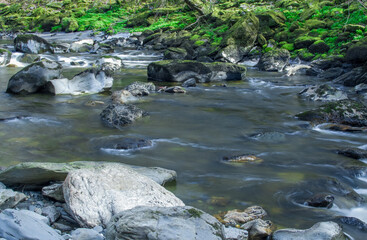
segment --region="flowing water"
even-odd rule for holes
[[[300,99],[297,94],[306,86],[316,83],[317,79],[301,76],[285,77],[280,73],[268,73],[249,68],[246,81],[227,83],[227,88],[213,83],[187,89],[187,94],[156,93],[142,99],[135,105],[149,112],[149,116],[120,129],[107,128],[101,123],[99,114],[105,106],[101,104],[89,105],[91,101],[109,102],[109,94],[101,94],[74,96],[67,95],[55,96],[38,94],[26,96],[18,96],[5,93],[9,78],[22,68],[0,67],[0,117],[25,116],[24,118],[0,122],[0,167],[30,161],[64,162],[77,161],[112,161],[145,166],[156,166],[176,170],[178,174],[177,183],[167,187],[188,205],[197,207],[212,214],[236,208],[243,209],[251,205],[260,205],[268,212],[269,218],[279,227],[307,228],[319,221],[329,220],[336,216],[353,216],[367,222],[367,206],[348,197],[338,188],[353,188],[362,196],[367,196],[367,176],[355,174],[365,166],[364,162],[347,158],[336,154],[336,150],[346,147],[356,147],[367,148],[367,135],[363,133],[345,133],[323,130],[321,126],[312,126],[295,118],[296,114],[321,104]],[[134,81],[147,81],[146,65],[161,58],[161,54],[149,52],[126,50],[115,54],[123,59],[127,67],[115,75],[113,90],[118,90]],[[83,61],[86,67],[97,59],[99,55],[73,54],[41,56],[62,61],[65,75],[70,77],[83,69],[70,66],[71,61]],[[336,197],[334,206],[330,209],[318,209],[302,205],[314,193],[331,192]],[[153,146],[133,151],[113,150],[109,146],[127,137],[152,140]],[[263,159],[262,163],[228,164],[221,158],[240,154],[253,154]],[[366,234],[345,225],[345,231],[355,239],[365,239]],[[224,197],[225,204],[214,204],[212,199]]]

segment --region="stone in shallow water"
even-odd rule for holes
[[[310,199],[306,200],[305,205],[311,206],[313,207],[330,208],[332,207],[335,197],[329,194],[325,193],[320,193],[311,197]]]
[[[264,160],[254,155],[248,154],[241,154],[243,155],[239,155],[228,157],[223,157],[223,161],[225,162],[232,163],[260,163]]]
[[[111,99],[113,103],[122,104],[136,101],[139,99],[135,97],[128,91],[126,90],[121,90],[119,91],[114,91],[111,96]]]
[[[344,92],[326,84],[321,85],[313,86],[312,86],[305,89],[300,92],[299,95],[310,100],[315,101],[336,101],[348,99],[347,94]]]
[[[168,93],[186,93],[186,90],[184,88],[177,86],[173,87],[170,87],[165,89],[164,91]]]
[[[63,188],[65,201],[70,209],[73,216],[81,226],[93,227],[99,225],[105,225],[111,218],[115,214],[125,210],[133,208],[137,206],[158,206],[163,207],[184,206],[183,202],[171,193],[149,178],[140,174],[128,167],[120,165],[108,166],[103,166],[92,168],[76,170],[70,172],[65,180]]]
[[[108,224],[106,230],[106,239],[109,240],[127,239],[156,240],[164,239],[211,240],[219,240],[224,239],[224,232],[223,225],[210,215],[202,211],[189,206],[165,207],[151,207],[142,206],[121,212],[115,215]]]
[[[110,127],[117,127],[115,128],[121,127],[127,124],[131,124],[132,123],[138,119],[143,117],[147,115],[147,113],[143,110],[133,105],[129,104],[110,104],[102,111],[100,115],[102,122],[106,125]]]
[[[362,231],[367,232],[367,223],[366,223],[359,219],[354,217],[339,216],[335,218],[335,220],[341,223],[346,224],[350,226],[352,226]]]
[[[293,229],[282,229],[277,231],[273,233],[273,240],[308,240],[312,239],[323,240],[345,240],[346,238],[343,233],[342,229],[337,223],[328,221],[330,222],[321,222],[317,223],[310,228],[305,230]]]
[[[138,82],[134,82],[126,87],[125,86],[125,90],[129,91],[133,96],[146,96],[154,92],[155,92],[156,88],[154,84],[150,82],[146,83],[136,81]]]
[[[118,143],[115,144],[111,147],[114,149],[120,149],[125,150],[142,148],[147,147],[149,147],[153,145],[152,141],[143,139],[138,139],[128,138],[124,138],[126,139],[119,140]]]
[[[260,219],[267,215],[266,211],[261,207],[259,206],[253,206],[246,208],[244,211],[240,211],[236,209],[234,210],[228,211],[224,216],[223,222],[232,226],[235,226],[239,224],[243,224],[253,220],[256,219]]]
[[[357,148],[345,148],[347,149],[338,150],[337,153],[344,156],[356,159],[360,159],[367,158],[367,150],[365,150]]]

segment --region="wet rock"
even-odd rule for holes
[[[336,101],[348,99],[347,95],[346,93],[331,86],[326,84],[321,84],[323,85],[318,85],[309,87],[303,90],[299,93],[299,95],[308,99],[312,101]]]
[[[186,93],[186,90],[184,88],[177,86],[173,86],[175,87],[170,87],[165,89],[164,91],[168,93]]]
[[[311,206],[313,207],[330,208],[334,205],[333,204],[335,197],[329,194],[325,193],[319,193],[310,198],[311,199],[306,200],[305,205]]]
[[[182,61],[178,60],[163,60],[165,61],[160,61],[149,64],[148,69],[148,79],[152,81],[179,82],[183,82],[189,79],[193,78],[198,82],[226,81],[235,80],[240,80],[244,78],[246,71],[246,67],[239,65],[232,64],[228,63],[221,63],[217,62],[213,63],[208,63],[193,61],[186,60]]]
[[[9,51],[5,49],[0,48],[0,66],[2,65],[6,65],[10,62],[12,53]]]
[[[216,58],[221,59],[233,63],[237,63],[241,61],[250,51],[253,47],[256,41],[258,35],[259,25],[259,21],[257,17],[250,12],[247,12],[245,16],[236,22],[227,32],[221,43],[222,48],[218,54]]]
[[[117,141],[119,142],[115,144],[111,147],[114,149],[123,150],[137,149],[147,147],[149,147],[153,145],[152,141],[143,139],[124,138],[124,139]]]
[[[239,155],[228,157],[223,157],[223,161],[230,163],[260,163],[264,160],[254,155],[248,154],[241,154],[243,155]]]
[[[367,65],[363,66],[365,67],[359,67],[355,68],[350,71],[345,73],[342,75],[337,77],[334,81],[335,83],[339,84],[343,84],[344,86],[353,87],[362,83],[363,83],[367,84]]]
[[[318,77],[325,80],[329,81],[331,80],[335,80],[339,77],[345,73],[345,71],[344,69],[340,67],[335,67],[337,68],[330,68],[319,74]]]
[[[189,79],[182,83],[184,84],[180,85],[183,87],[196,87],[196,80],[194,78],[190,78],[192,79]]]
[[[321,124],[323,125],[319,126],[321,129],[325,129],[333,131],[351,132],[367,132],[367,128],[365,127],[354,127],[346,125],[340,124]]]
[[[112,73],[116,71],[121,69],[124,66],[122,61],[120,58],[116,57],[108,56],[106,56],[101,58],[96,61],[96,65],[101,67],[101,69],[107,72]]]
[[[80,228],[71,232],[71,236],[73,240],[103,240],[105,239],[103,235],[100,233],[93,229]]]
[[[80,53],[84,52],[88,52],[92,50],[93,50],[94,39],[85,39],[84,40],[76,41],[78,42],[73,42],[70,47],[70,51],[72,52],[76,52]]]
[[[302,64],[295,64],[297,65],[286,66],[284,69],[286,76],[290,76],[300,74],[306,75],[307,70],[311,69],[311,66]],[[317,75],[316,73],[315,77]]]
[[[346,238],[343,233],[342,229],[337,223],[333,222],[319,222],[314,225],[310,228],[305,230],[293,229],[283,229],[275,231],[273,235],[273,240],[288,240],[292,239],[303,240],[315,239],[322,240],[345,240]]]
[[[46,40],[38,36],[31,34],[26,34],[22,35],[18,35],[14,40],[14,46],[16,51],[19,51],[24,53],[37,54],[41,54],[46,52],[50,52],[53,53],[51,46]]]
[[[354,87],[355,92],[358,94],[362,93],[366,93],[367,91],[367,84],[363,83],[361,83]]]
[[[26,195],[22,193],[13,191],[14,190],[8,189],[0,189],[0,210],[3,210],[7,208],[11,208],[15,207],[18,203],[26,199]]]
[[[94,227],[98,225],[103,225],[107,224],[113,215],[125,210],[131,209],[137,206],[147,206],[151,207],[158,206],[163,207],[184,206],[183,202],[161,186],[149,178],[140,174],[128,167],[120,165],[114,165],[116,166],[98,167],[71,171],[65,180],[63,188],[65,200],[73,216],[81,226]]]
[[[61,44],[56,44],[51,46],[52,52],[56,54],[68,53],[70,48],[70,44],[68,43],[59,43]]]
[[[177,48],[169,47],[164,53],[164,59],[169,59],[167,60],[174,59],[182,60],[187,59],[192,59],[192,57],[188,55],[187,51],[183,48]]]
[[[282,142],[286,140],[286,136],[284,133],[276,132],[261,132],[263,133],[259,133],[253,134],[249,136],[250,138],[261,142],[272,143]]]
[[[358,102],[351,100],[341,100],[343,101],[332,102],[325,104],[321,106],[316,109],[307,111],[296,115],[300,120],[309,121],[315,124],[316,123],[330,122],[333,123],[342,124],[359,127],[367,126],[367,108],[362,104]]]
[[[259,70],[268,71],[276,71],[281,72],[286,66],[289,62],[290,58],[290,54],[288,50],[284,49],[273,49],[269,51],[262,55],[257,65],[259,69]]]
[[[252,240],[261,240],[266,239],[272,234],[273,230],[272,231],[273,226],[272,222],[268,220],[265,221],[261,219],[256,219],[242,225],[241,228],[242,228],[248,231],[249,235],[249,238]]]
[[[19,61],[24,63],[28,63],[30,64],[35,62],[40,61],[40,59],[39,55],[35,54],[22,54],[24,55],[20,57]]]
[[[225,227],[224,230],[224,236],[226,240],[247,240],[248,238],[248,231],[242,229],[231,227]]]
[[[48,92],[56,95],[61,94],[71,94],[75,95],[85,93],[97,93],[105,91],[111,88],[113,83],[113,79],[109,73],[101,69],[95,68],[90,68],[74,76],[71,80],[64,78],[51,80],[47,83],[46,90]]]
[[[367,158],[367,150],[365,150],[357,148],[345,148],[347,149],[338,150],[337,153],[341,155],[355,159],[360,159]]]
[[[101,112],[100,116],[102,121],[106,126],[110,127],[114,127],[116,128],[121,127],[127,124],[131,124],[132,123],[138,119],[143,117],[147,115],[147,113],[143,110],[142,110],[135,106],[130,104],[110,104]]]
[[[367,60],[367,37],[366,37],[349,47],[346,53],[346,60],[353,63],[365,63]]]
[[[59,218],[61,214],[60,213],[56,208],[55,206],[51,205],[50,206],[44,207],[41,209],[42,213],[42,215],[47,217],[49,220],[51,224],[58,220],[58,218]]]
[[[126,167],[130,167],[139,173],[148,177],[160,184],[175,180],[176,176],[176,171],[155,167],[146,167],[134,166],[121,163],[98,162],[86,161],[78,161],[76,162],[62,163],[40,162],[25,162],[10,167],[0,172],[0,180],[8,185],[13,186],[28,184],[33,185],[45,185],[52,181],[64,181],[64,180],[69,172],[76,169],[91,168],[98,166],[108,166],[112,167],[121,165]]]
[[[190,207],[176,206],[178,207],[151,207],[142,206],[121,212],[114,216],[108,224],[106,230],[106,240],[119,239],[149,239],[153,240],[164,239],[194,239],[199,240],[204,239],[208,240],[215,239],[219,240],[224,238],[224,230],[222,224],[213,217],[203,211]]]
[[[84,105],[86,106],[93,107],[100,105],[102,105],[106,104],[102,101],[95,101],[89,100],[91,101],[87,101]]]
[[[37,62],[26,67],[21,70],[10,78],[6,91],[9,93],[24,94],[29,94],[38,92],[44,90],[45,86],[49,81],[53,79],[57,79],[61,77],[61,71],[62,67],[59,63],[46,60],[44,61]]]
[[[30,239],[39,240],[63,240],[63,238],[52,228],[45,223],[48,219],[33,212],[25,210],[18,210],[6,209],[0,213],[0,236],[8,240]]]
[[[6,186],[2,183],[0,181],[0,190],[6,189]]]
[[[112,102],[118,104],[123,104],[131,102],[137,101],[138,99],[132,95],[129,91],[125,90],[121,90],[117,91],[114,91],[111,96]]]
[[[261,207],[259,206],[252,206],[247,208],[243,211],[242,212],[236,209],[234,210],[229,211],[224,215],[223,222],[231,226],[235,226],[239,224],[243,224],[256,219],[260,219],[267,215],[266,211]]]
[[[367,223],[364,222],[359,219],[354,217],[339,216],[335,218],[335,222],[336,221],[340,223],[344,224],[357,228],[357,229],[362,231],[367,232]]]
[[[129,91],[133,96],[146,96],[156,91],[156,88],[154,84],[153,83],[135,82],[125,87],[125,90]]]

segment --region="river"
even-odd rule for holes
[[[135,104],[148,112],[149,116],[120,129],[107,128],[101,122],[99,115],[106,105],[100,104],[90,105],[91,101],[109,102],[109,94],[99,94],[74,96],[68,95],[55,96],[38,94],[21,96],[5,93],[8,79],[22,67],[2,67],[0,69],[0,117],[28,116],[24,118],[0,123],[0,166],[8,166],[22,162],[34,161],[45,162],[96,161],[112,161],[145,166],[156,166],[176,170],[178,175],[176,184],[166,187],[187,204],[197,207],[212,214],[236,208],[243,209],[252,205],[261,205],[268,213],[268,218],[279,227],[307,228],[320,221],[330,220],[337,216],[353,216],[367,222],[367,204],[354,202],[334,186],[342,184],[362,195],[367,196],[367,176],[356,176],[355,169],[366,165],[362,161],[354,160],[336,154],[336,150],[346,147],[356,147],[367,148],[367,135],[363,133],[344,133],[324,130],[319,126],[313,126],[294,117],[298,113],[322,104],[301,99],[297,93],[307,86],[317,83],[317,79],[305,76],[286,77],[281,73],[260,72],[249,66],[247,80],[239,82],[228,82],[226,88],[219,83],[204,84],[188,89],[186,94],[156,93],[143,98]],[[126,67],[114,76],[113,90],[118,90],[134,81],[147,81],[146,65],[150,62],[161,59],[162,55],[156,52],[128,50],[123,50],[113,55],[121,57]],[[99,55],[83,54],[41,55],[62,62],[65,76],[70,77],[84,68],[70,66],[70,61],[82,61],[87,65],[98,59]],[[133,151],[115,150],[108,147],[124,138],[150,139],[154,146]],[[315,193],[330,192],[335,196],[334,206],[330,209],[308,207],[302,204]],[[240,154],[253,154],[264,160],[260,163],[228,164],[221,158]],[[355,239],[365,239],[365,233],[344,225],[344,231]],[[11,41],[1,41],[1,45],[11,49]],[[225,204],[212,203],[219,198],[224,200]]]

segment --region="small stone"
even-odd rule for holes
[[[345,148],[347,149],[338,150],[337,153],[341,155],[355,159],[358,159],[367,158],[367,150],[365,150],[357,148]]]
[[[173,87],[170,87],[165,89],[165,92],[170,93],[186,93],[186,90],[184,88],[177,86]]]
[[[261,207],[259,206],[252,206],[247,208],[242,212],[236,209],[227,212],[224,217],[223,222],[231,226],[235,226],[237,224],[243,224],[256,219],[260,219],[267,215],[266,211]]]
[[[15,207],[18,203],[26,199],[26,195],[22,193],[13,191],[14,190],[8,189],[0,189],[0,210],[3,210],[7,208],[11,208]]]
[[[196,87],[196,79],[192,78],[189,79],[182,83],[184,84],[180,85],[183,87]]]
[[[48,217],[48,220],[49,218],[51,224],[55,222],[59,218],[61,214],[60,213],[56,208],[55,206],[51,205],[46,207],[45,207],[41,209],[42,211],[42,215]]]
[[[93,107],[98,105],[102,105],[106,104],[102,101],[88,101],[84,104],[87,106],[89,106]]]
[[[231,163],[259,163],[263,162],[263,159],[257,157],[257,156],[249,154],[242,154],[244,155],[239,155],[228,157],[223,157],[223,161]]]
[[[57,223],[57,222],[53,224],[52,227],[59,230],[63,232],[67,232],[73,230],[73,226],[72,228],[71,226],[60,223]]]
[[[332,195],[324,193],[320,193],[313,196],[313,197],[307,200],[306,199],[305,205],[311,206],[314,207],[320,207],[331,208],[333,204],[334,199],[336,199]]]
[[[135,82],[125,87],[125,90],[129,91],[133,96],[146,96],[154,92],[155,92],[156,88],[154,84],[150,82],[149,83],[139,82]]]
[[[133,123],[134,121],[147,115],[147,113],[143,110],[133,105],[129,104],[110,104],[102,111],[100,115],[102,122],[106,125],[110,127],[116,127],[116,128],[129,124]]]
[[[56,183],[49,186],[43,187],[42,190],[42,195],[53,199],[57,201],[64,202],[65,202],[62,187],[62,183]]]
[[[137,98],[132,95],[129,91],[125,90],[121,90],[119,91],[114,91],[111,96],[112,102],[119,104],[122,104],[137,101]]]

